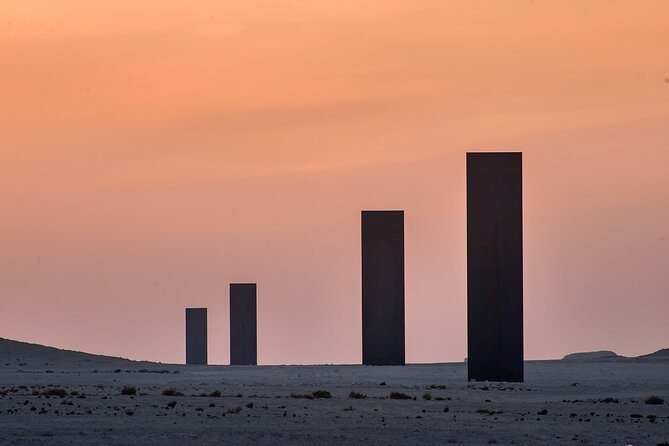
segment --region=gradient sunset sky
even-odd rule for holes
[[[525,347],[527,359],[555,358],[574,351],[609,349],[631,356],[669,346],[669,3],[665,1],[223,1],[58,1],[2,0],[0,12],[0,337],[125,357],[173,362],[184,362],[184,307],[209,307],[209,358],[212,363],[228,363],[228,282],[258,282],[259,363],[359,363],[361,359],[360,209],[404,209],[406,230],[406,357],[409,362],[461,361],[466,355],[466,271],[465,152],[478,150],[523,151],[525,224]]]

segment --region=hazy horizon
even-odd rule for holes
[[[228,363],[228,283],[258,282],[258,359],[261,364],[361,362],[360,210],[402,208],[405,212],[406,296],[406,360],[413,363],[462,361],[466,354],[466,268],[465,153],[469,151],[520,151],[524,152],[525,359],[558,358],[577,351],[610,350],[631,357],[669,347],[669,66],[669,3],[661,1],[511,2],[448,2],[342,1],[332,4],[304,1],[192,2],[123,1],[99,4],[78,0],[47,2],[9,0],[0,9],[0,337],[101,354],[174,363],[184,361],[184,308],[208,307],[210,363]]]

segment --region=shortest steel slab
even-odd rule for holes
[[[207,308],[186,308],[186,364],[207,365]]]

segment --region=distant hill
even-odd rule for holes
[[[146,361],[135,361],[123,358],[99,355],[57,348],[0,338],[0,370],[5,367],[17,368],[25,371],[36,370],[51,370],[78,368],[101,369],[113,368],[130,369],[138,369],[145,368],[155,370],[166,365],[165,364]],[[636,357],[627,357],[619,355],[612,351],[579,352],[566,355],[561,361],[577,363],[586,362],[669,362],[669,347],[649,354]]]
[[[561,361],[570,362],[619,362],[623,361],[632,362],[669,362],[669,348],[665,348],[653,353],[636,357],[627,357],[619,355],[612,351],[579,352],[567,355]]]
[[[28,343],[0,338],[0,368],[9,366],[29,371],[29,370],[60,369],[76,367],[91,368],[106,368],[110,367],[119,368],[135,368],[139,365],[149,366],[157,363],[132,361],[127,359],[108,356],[98,355]]]
[[[642,360],[651,361],[655,362],[656,361],[660,362],[669,361],[669,348],[665,348],[649,354],[640,356],[635,359]]]
[[[613,361],[617,360],[626,359],[625,357],[619,355],[612,351],[596,351],[594,352],[582,352],[569,354],[562,358],[562,361],[571,362],[596,362]]]

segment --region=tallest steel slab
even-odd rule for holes
[[[467,301],[468,329],[468,380],[495,381],[522,382],[524,378],[523,349],[523,222],[522,153],[516,152],[488,153],[467,153],[467,275],[468,297]]]
[[[405,305],[404,236],[404,211],[362,211],[362,339],[363,365],[405,365]]]

